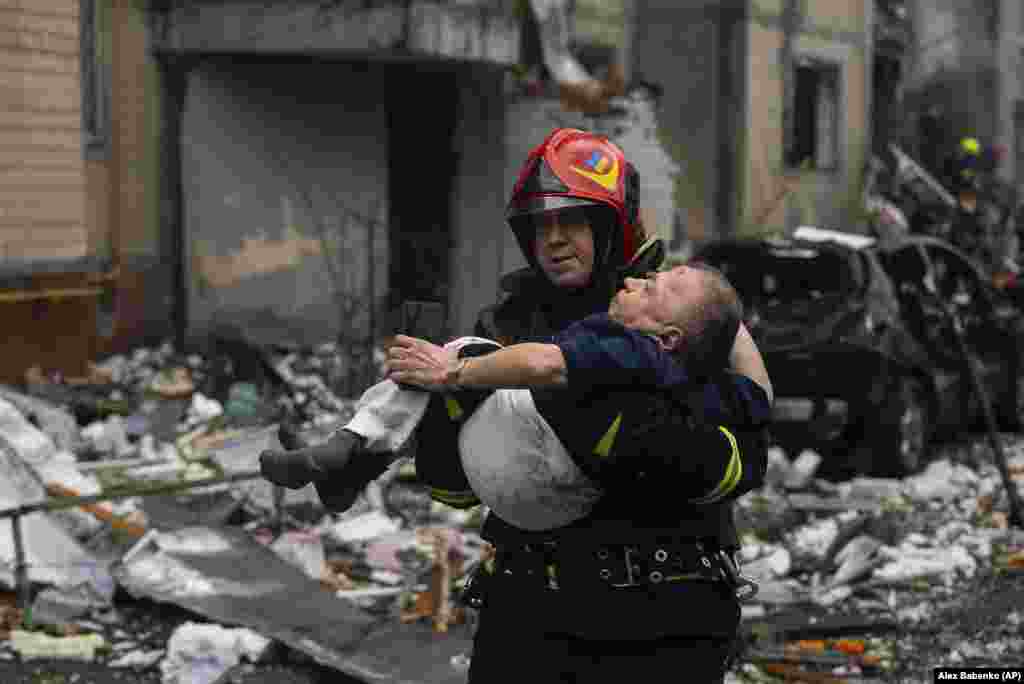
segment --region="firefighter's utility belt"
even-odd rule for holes
[[[723,552],[708,550],[695,541],[637,545],[567,545],[556,542],[497,547],[494,568],[496,574],[521,578],[525,581],[541,581],[548,589],[583,590],[590,588],[618,589],[678,582],[729,582],[733,574],[725,563],[733,561]]]

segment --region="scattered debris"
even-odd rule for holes
[[[358,679],[388,684],[415,680],[428,670],[437,675],[430,682],[463,682],[470,654],[474,614],[452,599],[471,571],[493,551],[478,533],[482,511],[456,511],[436,504],[415,480],[411,462],[399,460],[343,515],[326,514],[312,487],[287,492],[259,479],[198,487],[175,495],[88,501],[63,510],[20,516],[32,602],[20,605],[15,591],[15,555],[10,523],[0,522],[0,581],[13,591],[0,595],[0,658],[72,657],[103,661],[109,668],[160,669],[166,684],[211,683],[243,661],[267,657],[271,641]],[[986,569],[1009,575],[1024,573],[1024,532],[1007,527],[1007,502],[995,467],[974,452],[936,459],[920,474],[900,480],[860,477],[837,484],[815,478],[823,457],[807,449],[791,460],[779,447],[770,449],[766,487],[740,498],[743,573],[761,585],[755,601],[743,607],[743,623],[749,639],[738,674],[749,680],[775,676],[827,681],[884,679],[893,667],[899,631],[936,619],[960,587]],[[179,354],[166,345],[94,363],[85,378],[67,379],[29,372],[24,390],[0,386],[0,507],[9,509],[46,500],[130,491],[142,483],[185,483],[214,476],[253,473],[261,450],[278,445],[277,426],[285,424],[311,443],[325,438],[351,417],[355,402],[335,392],[350,371],[336,345],[284,352],[244,346],[244,361]],[[110,602],[118,585],[131,596],[179,606],[211,624],[188,623],[157,644],[122,630]],[[950,663],[1010,659],[1024,655],[1024,639],[1008,632],[1005,639],[962,643],[950,656]],[[1024,483],[1024,447],[1008,449],[1010,474]],[[1003,622],[1018,633],[1022,619],[1018,610]]]
[[[213,684],[222,674],[242,661],[258,662],[270,645],[271,641],[248,629],[231,629],[213,624],[201,624],[189,622],[178,627],[170,637],[166,656],[160,664],[164,684]]]
[[[125,668],[146,669],[154,666],[165,656],[166,651],[162,649],[148,651],[144,650],[135,650],[129,651],[108,661],[107,666],[114,668]]]
[[[805,488],[809,484],[821,462],[821,456],[815,452],[810,450],[803,450],[789,467],[783,481],[784,486],[788,489],[792,489],[796,490]]]
[[[280,536],[269,547],[281,558],[302,570],[312,579],[321,580],[327,573],[326,561],[322,539],[320,535],[310,531],[297,531],[286,533]]]
[[[150,383],[150,389],[161,396],[167,398],[176,398],[189,396],[196,390],[189,369],[181,367],[176,367],[159,371]]]
[[[97,634],[56,637],[40,632],[31,632],[17,629],[12,631],[10,637],[12,648],[23,659],[28,660],[40,658],[73,659],[90,661],[95,659],[97,650],[107,647],[105,639]]]

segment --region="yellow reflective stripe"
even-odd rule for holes
[[[728,429],[723,426],[718,426],[720,431],[726,436],[730,443],[732,454],[725,476],[719,486],[721,491],[715,501],[728,495],[736,488],[742,477],[743,471],[743,467],[741,453],[736,438]]]
[[[454,398],[450,396],[446,396],[445,399],[446,406],[450,420],[459,421],[463,418],[464,413],[462,408]]]
[[[732,492],[741,480],[743,471],[742,459],[738,443],[734,435],[724,426],[718,426],[719,430],[724,434],[731,446],[731,456],[724,476],[715,489],[705,496],[689,500],[691,504],[707,504],[717,502]]]
[[[557,570],[555,564],[546,564],[546,571],[549,588],[557,590],[559,586],[557,575]]]
[[[622,415],[620,412],[597,444],[594,450],[594,454],[606,459],[611,450],[621,425]]]
[[[455,508],[468,508],[471,506],[475,506],[481,502],[476,497],[454,498],[439,497],[432,494],[430,498],[437,502],[446,506],[451,506]]]
[[[458,505],[475,504],[481,502],[472,490],[454,491],[437,488],[431,488],[430,493],[431,498],[443,503],[451,505]]]

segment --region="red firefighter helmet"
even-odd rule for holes
[[[621,149],[604,136],[570,128],[558,128],[531,152],[522,168],[509,202],[506,217],[518,239],[526,257],[532,263],[531,244],[534,236],[531,216],[572,207],[603,206],[613,210],[616,219],[605,235],[600,235],[595,226],[595,240],[605,241],[604,258],[594,268],[617,268],[632,261],[639,247],[636,238],[639,181],[637,171],[626,159]]]

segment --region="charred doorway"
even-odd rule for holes
[[[390,302],[399,330],[435,340],[447,333],[450,307],[453,235],[451,228],[453,180],[458,166],[453,143],[458,106],[458,80],[455,71],[402,66],[395,67],[392,78],[394,98],[388,112],[389,159],[388,176],[391,198],[389,218],[391,251],[389,264]]]

